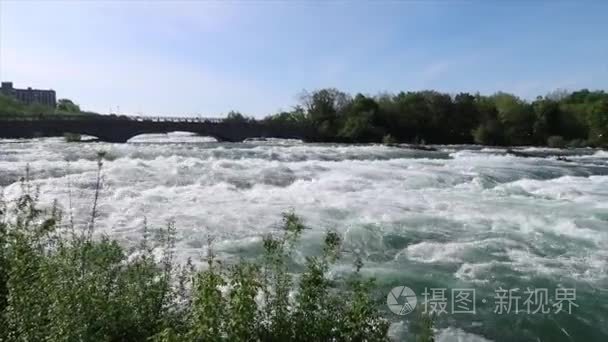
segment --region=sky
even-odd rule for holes
[[[13,82],[15,86],[56,90],[58,98],[70,98],[87,110],[128,114],[181,116],[194,115],[219,117],[234,109],[251,116],[260,117],[296,106],[303,91],[332,87],[351,93],[375,94],[432,89],[450,93],[477,92],[488,94],[501,90],[529,99],[556,89],[608,89],[608,1],[457,1],[252,1],[230,2],[198,1],[27,1],[0,0],[0,79]]]

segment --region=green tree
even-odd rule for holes
[[[253,119],[245,116],[241,113],[237,111],[230,111],[224,120],[224,122],[233,123],[245,123],[250,122],[255,120]]]
[[[532,104],[535,115],[535,122],[533,127],[533,131],[536,142],[542,144],[549,136],[556,135],[560,135],[561,131],[560,112],[559,104],[555,101],[548,99],[538,97],[536,101]]]
[[[594,104],[588,116],[589,130],[589,141],[593,144],[601,146],[605,146],[608,145],[608,100],[602,99],[601,101],[594,103]]]
[[[491,97],[495,104],[499,120],[504,128],[504,136],[507,144],[516,145],[532,144],[535,119],[534,113],[530,104],[511,94],[499,92],[495,94]]]
[[[339,132],[338,135],[349,140],[362,142],[379,141],[385,132],[376,125],[380,122],[379,111],[379,107],[374,98],[364,96],[361,94],[357,94],[346,110],[346,119]]]
[[[269,123],[290,124],[305,124],[307,120],[305,111],[303,107],[298,105],[294,107],[291,111],[285,111],[272,115],[265,117],[264,121]]]
[[[479,124],[480,118],[480,114],[475,104],[475,97],[468,93],[460,93],[455,96],[453,114],[449,121],[446,125],[450,126],[452,131],[451,137],[454,141],[464,143],[473,143],[472,132]]]
[[[493,98],[476,94],[475,99],[475,105],[480,117],[480,124],[472,133],[475,143],[487,145],[501,145],[505,144],[504,132],[504,128],[498,117],[498,113],[495,102]]]
[[[14,116],[22,114],[25,112],[25,105],[12,97],[7,96],[0,94],[0,116]]]
[[[337,137],[340,125],[347,108],[351,104],[351,99],[349,95],[334,88],[328,88],[315,91],[311,93],[304,92],[301,96],[301,101],[306,109],[308,120],[317,128],[319,133],[322,137],[330,139]]]
[[[421,93],[425,100],[426,110],[421,116],[426,116],[425,121],[427,126],[422,137],[428,142],[435,143],[447,143],[453,140],[457,135],[454,124],[457,120],[454,114],[452,99],[450,95],[441,93],[436,91],[425,91]]]
[[[57,110],[60,111],[70,113],[77,113],[81,112],[80,107],[72,101],[68,99],[59,99],[57,103]]]

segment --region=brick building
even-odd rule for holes
[[[4,95],[13,97],[22,102],[26,104],[37,103],[47,106],[55,108],[56,106],[56,94],[54,90],[42,90],[29,88],[25,89],[21,89],[13,88],[12,82],[1,82],[0,93]]]

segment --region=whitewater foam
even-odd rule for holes
[[[281,212],[293,207],[306,216],[308,223],[322,230],[335,225],[345,234],[352,227],[365,224],[394,225],[405,224],[403,234],[440,228],[418,222],[418,227],[411,226],[406,222],[417,215],[424,215],[424,219],[445,218],[455,227],[465,225],[475,233],[494,229],[502,232],[531,233],[539,231],[538,223],[530,225],[530,217],[552,217],[551,209],[584,206],[600,209],[605,202],[608,170],[589,170],[586,165],[565,166],[559,161],[537,158],[522,158],[501,154],[499,149],[468,150],[449,153],[391,148],[379,145],[361,146],[292,144],[271,141],[229,145],[206,142],[184,142],[179,139],[197,137],[178,135],[163,136],[172,143],[102,144],[67,144],[57,139],[3,143],[3,152],[0,156],[1,181],[7,197],[15,197],[20,189],[16,181],[28,164],[45,201],[57,198],[64,204],[68,177],[79,199],[90,198],[94,183],[96,150],[106,150],[110,160],[105,162],[102,204],[112,213],[100,228],[109,233],[114,229],[137,232],[135,218],[155,212],[151,224],[162,225],[173,218],[183,230],[206,228],[226,238],[268,230]],[[594,231],[572,230],[570,234],[563,224],[548,219],[544,224],[553,225],[570,237],[582,236],[590,239]],[[440,254],[418,255],[418,259],[441,259]],[[220,222],[230,222],[231,229],[219,228]],[[410,256],[416,260],[415,247],[410,247]],[[457,248],[470,249],[474,245],[465,245]],[[601,158],[603,150],[592,155]],[[125,212],[129,217],[118,220]],[[80,205],[83,213],[88,205]]]
[[[253,256],[260,252],[260,235],[280,232],[281,213],[294,209],[311,229],[307,230],[295,256],[300,263],[316,251],[325,231],[333,228],[343,236],[346,256],[335,271],[351,269],[352,254],[357,253],[365,259],[364,273],[376,276],[381,284],[393,286],[431,270],[429,277],[462,285],[489,285],[514,278],[523,281],[538,277],[605,288],[608,254],[608,152],[595,150],[569,151],[524,148],[531,158],[507,154],[505,149],[445,146],[434,152],[374,145],[357,146],[277,141],[222,144],[182,133],[165,136],[139,137],[126,144],[86,143],[65,143],[62,139],[0,140],[0,185],[5,198],[10,201],[18,197],[21,190],[19,180],[29,165],[33,185],[40,187],[41,201],[48,206],[55,198],[67,212],[70,183],[77,223],[89,216],[95,183],[97,150],[107,151],[99,207],[102,216],[97,223],[98,233],[113,236],[126,245],[136,244],[142,236],[144,217],[152,230],[174,222],[177,232],[176,256],[181,263],[187,258],[200,260],[211,237],[220,257],[228,259]],[[561,152],[568,160],[553,158]]]

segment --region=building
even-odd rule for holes
[[[13,88],[12,82],[1,82],[0,92],[2,95],[9,96],[13,97],[22,102],[26,104],[38,103],[47,106],[54,108],[56,107],[56,94],[54,90],[45,90],[33,89],[29,87],[26,89],[21,89]]]

